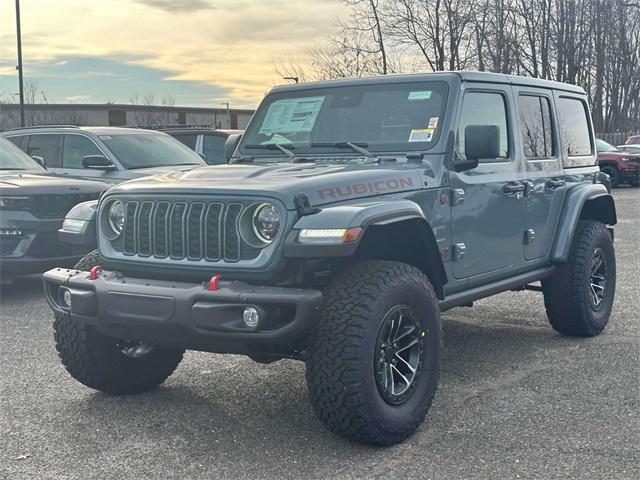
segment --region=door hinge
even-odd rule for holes
[[[453,261],[457,261],[463,258],[466,253],[466,245],[463,243],[458,243],[453,246],[452,259]]]
[[[464,189],[452,189],[451,191],[451,195],[450,202],[452,206],[456,206],[463,203],[465,198],[465,193]]]
[[[525,245],[529,245],[533,243],[535,239],[536,234],[534,229],[527,229],[525,232],[524,237],[524,241]]]

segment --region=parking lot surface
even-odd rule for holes
[[[1,291],[0,338],[0,479],[58,479],[273,478],[280,479],[421,478],[593,478],[640,479],[640,317],[637,311],[640,288],[639,220],[640,189],[624,188],[615,191],[619,220],[615,235],[618,267],[617,297],[611,322],[604,334],[592,339],[563,338],[547,324],[541,293],[510,292],[477,302],[473,308],[455,309],[444,315],[444,354],[440,388],[426,422],[408,442],[389,448],[371,448],[352,443],[328,433],[315,417],[309,403],[303,364],[289,360],[263,366],[243,357],[189,352],[169,381],[155,391],[131,397],[116,397],[94,392],[71,379],[58,360],[53,343],[50,311],[42,297],[39,278],[27,279]]]

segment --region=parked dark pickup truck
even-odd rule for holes
[[[54,266],[73,266],[87,251],[87,247],[71,245],[58,240],[57,230],[61,228],[65,215],[72,207],[81,202],[97,199],[108,186],[101,182],[62,178],[48,175],[44,168],[7,140],[0,138],[0,277],[4,283],[17,276],[42,272]]]

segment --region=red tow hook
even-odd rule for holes
[[[218,290],[219,286],[219,282],[221,278],[221,274],[217,274],[212,276],[209,282],[208,289],[209,291],[213,291],[214,292]]]
[[[96,265],[90,269],[88,280],[97,280],[99,275],[102,270],[102,266]]]

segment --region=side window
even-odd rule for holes
[[[498,126],[500,134],[500,153],[499,158],[507,159],[509,156],[509,133],[507,125],[507,118],[505,97],[499,93],[477,92],[469,92],[464,96],[459,124],[458,135],[459,151],[464,155],[465,147],[465,130],[468,125],[493,125]]]
[[[204,141],[203,152],[209,164],[225,164],[225,149],[226,137],[219,135],[204,135]]]
[[[520,134],[526,159],[539,159],[552,158],[555,152],[551,121],[550,106],[548,98],[540,96],[526,95],[522,95],[518,98],[519,118],[519,124]]]
[[[82,162],[84,156],[91,155],[104,155],[89,138],[79,135],[65,135],[64,137],[62,163],[63,168],[79,169],[83,168]]]
[[[31,156],[38,156],[43,157],[48,167],[58,167],[60,166],[58,157],[61,135],[43,134],[38,134],[36,135],[31,135],[28,145],[27,154]]]
[[[171,136],[178,140],[189,148],[195,151],[198,134],[176,134]]]
[[[14,136],[12,137],[7,137],[7,141],[8,140],[18,147],[24,150],[22,143],[23,143],[22,140],[26,137],[22,136]]]
[[[590,156],[594,153],[591,138],[588,117],[588,111],[584,102],[578,99],[565,97],[560,97],[557,103],[560,128],[564,143],[564,147],[568,156]]]

